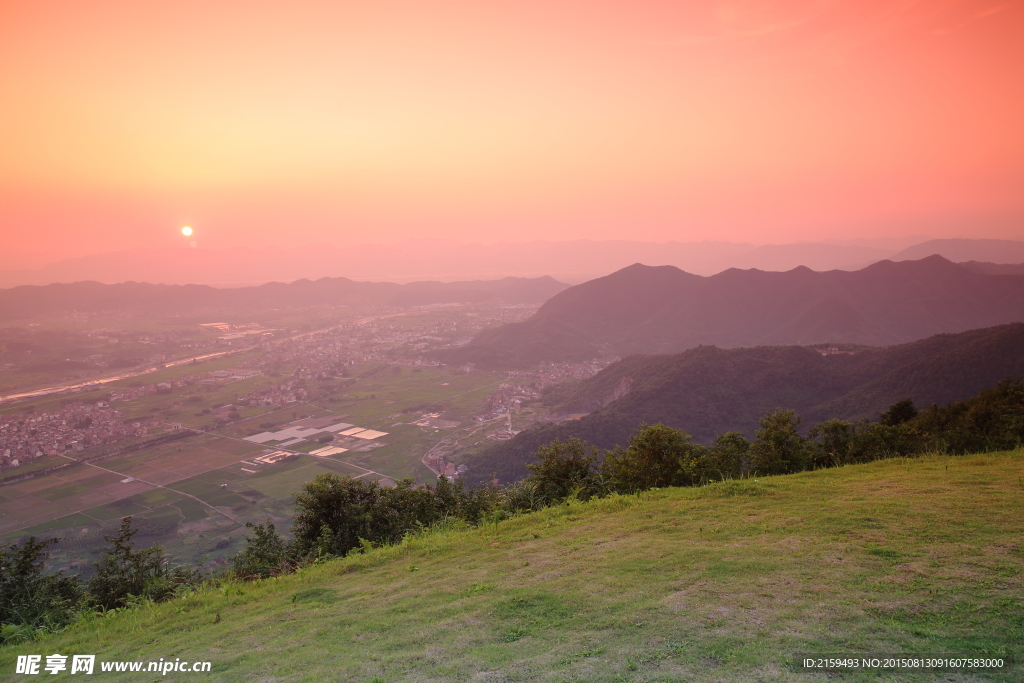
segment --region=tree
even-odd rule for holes
[[[268,519],[266,523],[256,525],[247,522],[246,527],[253,530],[253,535],[246,537],[246,548],[231,559],[233,569],[236,576],[246,580],[276,576],[291,571],[296,564],[291,558],[288,546],[282,538],[276,533],[274,524]]]
[[[921,452],[924,446],[924,441],[917,428],[916,420],[894,425],[875,423],[864,420],[854,426],[850,447],[849,462],[868,462],[873,460],[911,455]]]
[[[606,456],[602,470],[612,487],[619,491],[628,492],[660,487],[692,485],[707,480],[707,450],[691,441],[691,436],[660,423],[653,425],[643,424],[634,432],[626,449],[619,448]]]
[[[718,479],[722,480],[739,478],[749,469],[749,457],[750,443],[741,433],[734,431],[718,436],[715,442],[708,451],[708,471]]]
[[[922,411],[910,424],[919,431],[928,442],[928,447],[945,452],[960,453],[982,452],[1018,448],[1024,442],[1024,378],[1009,377],[999,382],[996,387],[982,390],[977,396],[961,401],[957,401],[945,407],[932,406]]]
[[[812,427],[808,433],[809,439],[814,440],[811,444],[815,451],[812,460],[815,465],[824,467],[841,465],[856,461],[853,451],[853,442],[855,433],[854,424],[833,418]]]
[[[918,411],[914,405],[913,400],[908,398],[900,401],[894,404],[884,413],[880,417],[881,424],[887,426],[894,426],[908,422],[918,416]]]
[[[537,456],[540,462],[526,465],[531,474],[529,480],[535,482],[539,496],[548,503],[562,501],[574,494],[584,500],[601,493],[603,489],[596,465],[598,455],[596,450],[588,443],[576,437],[572,437],[565,441],[556,440],[538,449]]]
[[[759,420],[760,429],[756,433],[756,439],[750,449],[752,470],[759,474],[766,475],[783,474],[802,471],[811,463],[811,451],[806,442],[797,430],[800,421],[795,411],[778,408],[774,412],[768,413]]]
[[[448,517],[461,519],[472,524],[478,523],[484,516],[496,507],[500,494],[499,490],[494,486],[488,486],[469,490],[465,489],[465,482],[459,478],[453,482],[442,476],[438,480],[433,490],[438,518]]]
[[[295,498],[296,515],[292,527],[296,551],[299,556],[306,556],[316,552],[322,546],[319,542],[325,526],[333,535],[330,552],[336,555],[343,555],[359,545],[359,538],[370,540],[382,537],[381,521],[377,513],[382,492],[378,482],[339,476],[331,472],[316,477],[305,485]]]
[[[22,636],[28,636],[37,629],[54,629],[62,627],[73,621],[82,602],[83,592],[77,576],[65,576],[61,571],[54,574],[44,575],[49,546],[58,542],[57,537],[38,542],[31,536],[22,544],[13,543],[0,547],[0,624],[23,628],[19,629],[5,629],[3,639],[7,639],[12,631]]]
[[[91,601],[102,609],[112,609],[125,606],[137,598],[161,601],[171,598],[183,587],[197,585],[202,578],[198,568],[172,565],[160,545],[144,550],[135,550],[132,538],[138,530],[132,528],[132,516],[123,518],[117,535],[103,537],[106,541],[112,543],[114,549],[103,554],[101,560],[95,564],[96,572],[87,584]]]
[[[399,542],[405,534],[418,528],[429,526],[447,517],[463,519],[471,523],[477,522],[494,504],[496,496],[490,489],[466,491],[461,481],[453,483],[442,477],[435,488],[416,484],[412,479],[399,480],[393,487],[382,487],[376,482],[349,478],[327,473],[306,484],[295,500],[297,513],[292,529],[295,538],[293,555],[297,557],[328,556],[342,556],[368,542],[379,544]]]

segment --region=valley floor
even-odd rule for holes
[[[119,674],[96,671],[99,680],[278,681],[589,681],[907,681],[1017,681],[1024,678],[1024,449],[1008,453],[892,460],[800,474],[721,483],[697,489],[667,489],[562,506],[476,529],[435,531],[393,547],[318,565],[299,574],[253,584],[231,584],[173,601],[81,622],[63,633],[0,650],[0,671],[13,679],[18,654],[94,654],[101,661],[210,660],[211,673]],[[997,671],[803,672],[792,664],[802,655],[1003,656],[1008,665]]]

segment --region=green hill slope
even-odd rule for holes
[[[212,662],[212,674],[103,674],[102,680],[331,681],[825,681],[828,674],[794,671],[786,664],[795,653],[827,654],[1016,655],[1018,664],[1001,672],[946,674],[944,680],[1021,680],[1021,644],[1024,640],[1024,450],[1009,453],[887,461],[780,477],[721,483],[698,489],[670,489],[555,508],[478,529],[432,533],[390,548],[317,566],[298,574],[255,584],[238,584],[76,625],[64,633],[0,651],[0,670],[12,678],[17,654],[96,654],[98,660],[204,660]],[[857,674],[843,680],[936,680],[936,673]]]
[[[797,346],[727,349],[703,346],[674,355],[637,355],[624,358],[584,381],[555,387],[544,399],[556,417],[590,412],[581,419],[541,423],[519,433],[513,439],[496,443],[464,457],[467,481],[482,483],[496,476],[505,483],[527,476],[526,463],[535,462],[538,448],[556,439],[579,437],[602,449],[625,444],[638,424],[660,422],[690,434],[700,443],[710,444],[716,436],[736,429],[753,438],[759,418],[778,407],[796,410],[804,420],[804,428],[834,417],[846,420],[874,419],[896,401],[911,397],[918,407],[963,400],[1009,376],[1024,376],[1024,324],[1018,323],[953,334],[944,334],[889,348],[860,348],[855,355],[822,356],[817,350]]]

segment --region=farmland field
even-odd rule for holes
[[[23,479],[0,486],[0,541],[24,538],[28,534],[63,538],[53,557],[58,567],[87,571],[120,519],[131,514],[141,526],[137,541],[144,546],[159,543],[181,561],[216,564],[243,547],[246,523],[272,520],[283,531],[291,525],[293,495],[316,475],[331,472],[389,484],[402,477],[431,483],[436,475],[421,462],[425,453],[443,444],[449,451],[456,436],[460,447],[484,439],[493,426],[474,421],[488,395],[506,378],[502,374],[468,373],[451,368],[366,359],[337,366],[335,373],[298,380],[307,398],[283,405],[250,406],[244,397],[294,381],[302,361],[287,355],[260,365],[267,347],[176,365],[75,393],[44,396],[0,406],[0,414],[56,412],[69,403],[109,400],[119,420],[158,420],[148,436],[128,438],[60,456],[44,456],[3,472],[5,476]],[[261,445],[243,440],[250,435],[328,416],[376,433],[372,439],[333,435],[333,446],[345,449],[324,458],[309,455],[329,433],[311,432],[290,447],[291,457],[273,464],[259,463],[257,457],[280,448],[272,441]],[[310,329],[357,314],[353,311],[312,312],[276,314],[281,320],[252,319],[266,327]],[[383,335],[415,330],[458,315],[453,310],[385,315]],[[166,351],[126,337],[120,344],[102,342],[103,337],[83,337],[93,352],[147,355]],[[110,392],[190,376],[192,383],[125,400],[105,398]],[[152,326],[151,334],[196,327],[195,339],[210,341],[219,333],[195,326],[210,320],[180,318]],[[147,444],[154,434],[166,432],[175,421],[193,435],[155,446]],[[262,374],[238,380],[206,374],[231,368],[259,366]],[[381,354],[372,336],[353,328],[344,334],[368,340],[354,345],[355,353]],[[426,414],[439,415],[438,428],[413,424]],[[145,320],[123,329],[145,331]],[[346,335],[324,337],[327,346]],[[395,351],[404,358],[416,350]],[[286,348],[304,348],[302,340]]]
[[[435,475],[421,462],[422,455],[451,433],[474,433],[481,428],[471,419],[500,376],[459,374],[441,368],[414,368],[369,364],[358,368],[340,391],[341,380],[314,383],[312,389],[326,399],[277,409],[242,409],[243,419],[228,426],[153,447],[84,463],[0,487],[0,539],[18,539],[30,534],[63,537],[53,560],[72,570],[86,569],[98,557],[103,535],[109,535],[122,517],[131,515],[146,523],[139,540],[144,544],[159,543],[181,561],[218,563],[244,544],[244,523],[271,520],[286,530],[292,516],[292,495],[317,475],[330,472],[389,483],[404,477],[431,482]],[[257,457],[274,449],[273,445],[243,441],[244,436],[263,430],[269,416],[278,430],[295,421],[327,417],[384,433],[376,438],[338,437],[346,451],[324,458],[302,454],[321,446],[316,440],[297,444],[292,459],[272,464],[256,462]],[[255,378],[216,388],[190,409],[245,390],[269,378]],[[425,412],[440,413],[455,427],[438,429],[410,424]],[[130,413],[147,414],[144,401],[126,408]],[[70,458],[47,458],[55,464],[69,464]]]

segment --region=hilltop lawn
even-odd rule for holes
[[[887,654],[1016,656],[1016,663],[999,672],[848,673],[838,678],[853,681],[1021,681],[1024,634],[1024,450],[1009,453],[893,460],[787,476],[720,483],[697,489],[670,489],[555,508],[477,529],[437,531],[372,553],[324,563],[293,576],[252,584],[232,584],[166,603],[81,622],[64,633],[0,650],[0,672],[13,672],[16,654],[97,654],[99,660],[210,660],[213,674],[98,674],[99,680],[322,681],[404,682],[421,681],[827,681],[831,674],[796,671],[789,663],[796,654]]]

